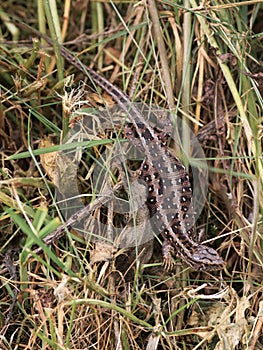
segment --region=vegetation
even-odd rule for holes
[[[26,1],[4,1],[0,9],[0,131],[1,135],[0,220],[1,229],[0,246],[0,349],[193,349],[262,349],[263,302],[262,298],[263,254],[262,219],[263,198],[262,194],[263,174],[262,160],[263,12],[262,1],[229,2],[184,0],[178,2],[149,0],[145,2],[125,1],[86,2]],[[130,209],[136,202],[136,194],[145,190],[135,177],[141,155],[120,165],[118,161],[127,151],[127,144],[115,127],[123,117],[120,112],[108,113],[113,103],[110,98],[60,55],[59,45],[62,41],[64,46],[84,63],[103,75],[135,101],[173,111],[172,115],[181,118],[190,128],[183,128],[182,145],[188,148],[191,128],[204,151],[208,173],[204,207],[198,218],[197,229],[205,233],[203,239],[216,249],[225,262],[224,270],[211,273],[193,271],[178,259],[173,270],[167,272],[162,265],[160,237],[135,244],[129,242],[119,247],[114,235],[116,227],[131,235],[137,226],[133,224],[143,218],[143,209],[129,217],[126,211],[117,213],[107,195],[109,187],[114,189],[119,202],[127,204],[131,197]],[[48,246],[42,240],[84,205],[88,205],[86,218]],[[53,48],[29,28],[47,33],[54,42]],[[139,236],[150,230],[138,225]]]

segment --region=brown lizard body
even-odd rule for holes
[[[206,271],[222,269],[223,265],[223,260],[214,249],[198,243],[192,239],[195,235],[194,218],[192,204],[192,192],[189,177],[184,166],[180,160],[172,155],[167,145],[167,138],[162,136],[162,132],[157,133],[145,120],[140,112],[124,93],[96,72],[80,62],[81,61],[62,46],[60,48],[61,55],[71,64],[91,79],[108,93],[122,110],[127,112],[127,116],[133,127],[124,126],[123,131],[126,138],[132,143],[140,147],[144,151],[145,159],[142,164],[139,177],[147,185],[148,191],[147,201],[146,203],[149,210],[150,217],[154,219],[154,225],[158,233],[161,233],[164,240],[163,247],[163,256],[165,265],[170,268],[171,262],[171,255],[178,256],[194,269]],[[35,34],[43,38],[52,46],[52,40],[48,37],[42,34],[37,31],[33,30]]]

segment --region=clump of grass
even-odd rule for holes
[[[172,349],[219,348],[225,342],[227,348],[260,348],[262,341],[259,330],[262,323],[261,291],[262,287],[262,141],[262,4],[256,1],[224,4],[215,1],[200,7],[194,0],[175,4],[151,1],[147,4],[93,3],[78,9],[78,3],[66,2],[64,7],[49,2],[39,3],[33,8],[22,2],[16,7],[5,2],[0,10],[1,24],[0,69],[1,98],[0,113],[1,151],[2,155],[0,187],[1,229],[1,272],[0,347],[4,349]],[[88,115],[103,104],[112,102],[88,81],[78,99],[62,107],[61,96],[75,96],[66,84],[69,75],[74,73],[74,82],[83,80],[83,76],[60,57],[59,46],[61,41],[84,62],[97,70],[128,94],[134,100],[172,110],[194,130],[204,150],[209,170],[209,190],[205,207],[197,223],[225,261],[225,270],[213,275],[189,271],[180,262],[172,273],[164,272],[161,262],[159,242],[127,251],[113,249],[105,242],[96,250],[85,234],[69,229],[65,230],[65,234],[49,248],[42,240],[64,220],[54,188],[60,184],[46,173],[53,165],[48,157],[46,169],[42,158],[60,150],[67,155],[78,154],[79,147],[86,146],[77,177],[85,193],[87,204],[94,195],[97,183],[91,181],[94,167],[101,158],[106,169],[112,158],[112,146],[121,143],[117,130],[110,133],[94,128],[97,139],[88,145],[80,140],[68,144],[60,142],[77,121],[76,114],[80,112]],[[19,22],[47,32],[54,41],[54,48],[50,48],[42,39],[31,40],[31,35]],[[110,208],[95,212],[103,223],[128,224],[123,217],[110,216]],[[38,149],[39,141],[51,135],[57,143]],[[106,170],[107,177],[114,184],[119,181],[120,174]],[[189,135],[187,131],[183,135],[183,147],[189,147]],[[33,253],[36,247],[42,247],[42,253]],[[18,17],[18,21],[12,22],[12,17]]]

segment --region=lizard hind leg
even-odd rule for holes
[[[175,250],[173,246],[166,240],[165,239],[162,245],[162,249],[163,263],[164,269],[168,271],[172,270],[175,264],[173,260],[173,256],[175,256]]]

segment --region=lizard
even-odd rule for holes
[[[214,249],[205,245],[195,241],[196,231],[194,223],[194,218],[192,202],[192,191],[189,176],[184,165],[179,158],[173,155],[167,144],[167,138],[164,133],[155,129],[147,122],[138,108],[131,101],[126,94],[94,70],[85,65],[74,55],[67,50],[64,46],[59,45],[60,53],[64,59],[74,66],[81,72],[88,77],[105,91],[127,115],[130,124],[123,127],[122,131],[125,137],[133,144],[143,150],[145,157],[141,165],[139,173],[139,177],[147,187],[148,191],[146,202],[149,212],[149,216],[154,219],[154,228],[158,234],[160,233],[163,239],[162,249],[163,261],[165,268],[170,269],[173,264],[172,259],[173,256],[181,258],[185,263],[195,270],[208,271],[218,270],[222,269],[224,264],[223,260]],[[53,40],[46,35],[26,25],[22,25],[37,36],[45,39],[49,45],[53,46]],[[56,230],[62,232],[64,226],[69,227],[66,223]],[[71,225],[75,220],[71,220]]]

